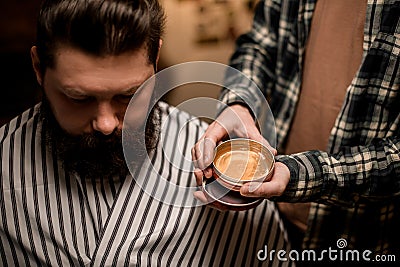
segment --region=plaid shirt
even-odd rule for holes
[[[363,59],[360,67],[347,91],[346,96],[331,133],[327,151],[310,151],[289,155],[280,155],[276,159],[289,167],[291,178],[284,195],[276,199],[277,201],[298,202],[315,202],[311,205],[308,227],[303,244],[304,248],[321,248],[336,247],[336,241],[340,238],[347,239],[347,248],[358,249],[368,249],[377,253],[394,253],[400,249],[400,97],[399,89],[400,71],[400,0],[368,0],[363,47]],[[259,115],[263,101],[256,97],[258,87],[269,102],[275,121],[277,148],[283,148],[286,136],[289,131],[301,90],[302,70],[305,48],[316,0],[270,0],[261,2],[256,9],[252,30],[238,39],[237,48],[231,59],[231,66],[241,71],[254,82],[255,86],[245,79],[227,79],[227,84],[221,95],[222,102],[230,104],[241,102],[251,107],[256,115]]]

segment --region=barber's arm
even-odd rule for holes
[[[223,104],[230,105],[240,103],[246,106],[251,106],[251,112],[258,118],[265,97],[269,94],[276,81],[276,62],[278,50],[277,46],[279,34],[278,28],[280,17],[281,8],[278,4],[271,1],[260,1],[256,7],[252,27],[250,31],[242,35],[237,39],[235,51],[231,56],[229,65],[234,69],[239,71],[242,75],[232,75],[228,72],[223,83],[225,87],[219,98]],[[219,106],[219,114],[224,107]]]
[[[278,180],[279,185],[270,185],[267,181],[253,192],[248,193],[248,186],[243,187],[241,192],[245,195],[257,197],[261,196],[273,199],[277,201],[294,202],[304,202],[313,201],[326,204],[352,205],[357,202],[372,201],[380,201],[400,195],[400,138],[394,137],[375,139],[371,144],[364,146],[343,147],[337,154],[330,154],[320,151],[309,151],[291,155],[277,156],[277,164],[284,164],[290,174],[290,178],[288,182],[284,179]],[[271,186],[277,189],[272,191]],[[282,192],[281,186],[286,189]]]

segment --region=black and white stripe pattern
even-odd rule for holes
[[[1,180],[0,185],[0,262],[2,266],[256,266],[289,266],[290,262],[278,261],[275,256],[273,263],[267,260],[262,262],[257,259],[257,252],[267,246],[271,250],[290,250],[279,215],[273,203],[266,200],[255,209],[241,212],[219,212],[204,206],[187,208],[165,204],[156,200],[140,188],[132,177],[128,176],[124,180],[108,181],[91,180],[82,181],[77,177],[67,173],[41,140],[40,131],[41,124],[38,118],[38,105],[0,129]],[[175,156],[166,153],[176,153],[176,149],[170,149],[179,147],[183,149],[183,154],[189,157],[191,147],[205,129],[199,121],[185,121],[189,116],[179,110],[164,128],[165,131],[157,149],[151,156],[155,168],[164,176],[183,186],[189,186],[195,183],[193,175],[189,172],[179,171],[180,167],[172,166],[167,159]],[[164,118],[174,109],[161,103]],[[146,175],[147,170],[143,166],[140,175]],[[177,134],[184,124],[185,128]]]

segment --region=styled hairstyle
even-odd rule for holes
[[[39,14],[37,26],[37,45],[41,71],[45,72],[46,68],[55,66],[54,54],[59,45],[67,45],[79,49],[84,52],[98,56],[120,55],[125,52],[137,50],[145,45],[148,52],[149,63],[155,66],[159,48],[159,41],[163,33],[165,22],[165,13],[158,0],[44,0]]]

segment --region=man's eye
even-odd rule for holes
[[[72,102],[79,103],[86,103],[90,101],[92,99],[89,97],[79,98],[75,98],[69,97],[69,98]]]

